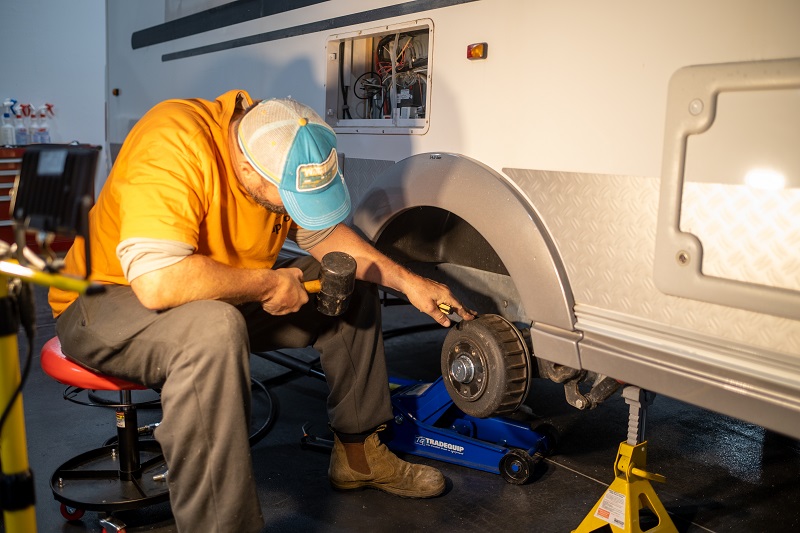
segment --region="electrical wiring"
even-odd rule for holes
[[[425,89],[423,85],[428,77],[423,72],[427,73],[427,31],[422,31],[397,34],[385,35],[377,44],[374,51],[374,63],[375,73],[380,77],[383,94],[381,109],[383,117],[388,118],[392,116],[391,99],[393,92],[403,89],[414,89],[414,102],[425,103]],[[396,53],[392,62],[392,46],[396,47]],[[418,111],[416,116],[420,116]]]
[[[380,91],[381,88],[379,82],[380,76],[377,72],[369,71],[360,75],[357,79],[353,88],[353,94],[358,98],[364,100],[370,99],[374,96],[375,92]],[[359,95],[359,88],[361,88],[361,95]]]
[[[385,34],[374,45],[371,52],[372,62],[363,73],[356,78],[352,87],[339,86],[345,101],[341,112],[344,116],[349,109],[346,96],[348,89],[352,88],[352,94],[365,103],[356,105],[354,114],[363,119],[389,119],[396,115],[391,107],[406,108],[404,117],[413,118],[425,117],[428,63],[428,29],[408,32]]]
[[[348,100],[348,94],[349,86],[344,84],[344,41],[339,44],[339,81],[341,88],[343,101],[342,110],[342,119],[352,119],[349,109]]]
[[[369,112],[368,108],[369,104],[367,100],[363,100],[356,103],[355,110],[357,116],[362,119],[366,119]]]

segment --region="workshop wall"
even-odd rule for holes
[[[10,98],[39,107],[46,102],[53,104],[55,115],[51,120],[51,142],[58,143],[76,141],[105,146],[106,5],[104,0],[74,0],[67,2],[48,0],[3,0],[0,10],[0,50],[3,59],[0,65],[0,100]],[[98,183],[104,181],[108,171],[107,157],[101,157],[98,172]]]

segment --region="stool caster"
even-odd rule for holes
[[[112,516],[108,515],[100,518],[99,522],[103,527],[102,533],[126,533],[126,524],[120,520]]]
[[[85,510],[83,509],[72,507],[62,503],[60,507],[60,511],[62,516],[68,521],[76,521],[81,519],[85,513]]]

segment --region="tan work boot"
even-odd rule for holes
[[[345,447],[336,435],[328,474],[331,485],[337,490],[347,490],[365,487],[375,488],[396,495],[413,498],[427,498],[440,495],[445,490],[445,480],[442,474],[433,467],[409,463],[400,459],[381,443],[377,433],[373,433],[364,441],[363,450],[370,473],[365,474],[353,469],[348,461]]]

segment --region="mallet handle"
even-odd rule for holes
[[[321,292],[321,282],[318,278],[317,280],[313,280],[304,282],[303,285],[305,289],[309,294],[313,294]]]

